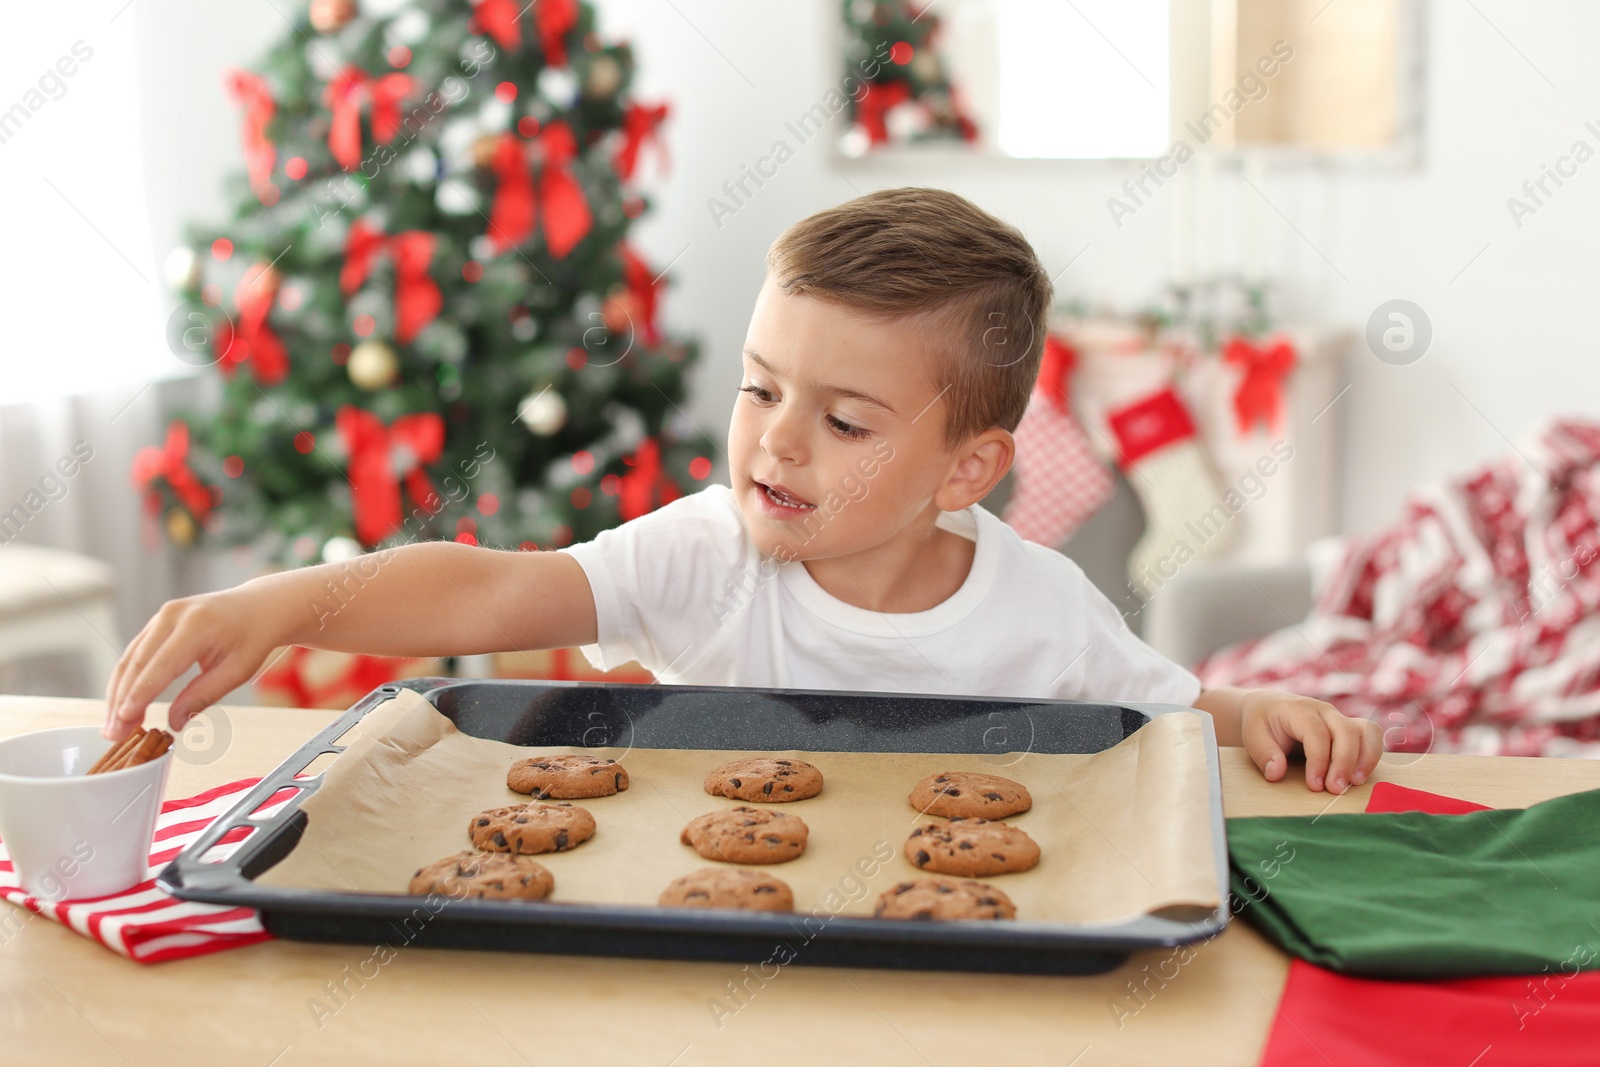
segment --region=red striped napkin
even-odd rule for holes
[[[124,892],[99,898],[51,902],[29,895],[18,883],[4,845],[0,841],[0,898],[64,925],[139,963],[151,963],[191,957],[270,939],[254,910],[178,900],[155,886],[155,875],[261,779],[250,778],[223,785],[189,798],[165,801],[158,817],[145,880]],[[213,852],[220,857],[234,850],[250,830],[242,827],[226,835]],[[256,810],[260,813],[273,813],[294,797],[296,790],[285,788]]]

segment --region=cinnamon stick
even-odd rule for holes
[[[139,727],[125,739],[109,748],[89,769],[86,773],[92,774],[100,773],[108,769],[141,742],[147,731],[143,727]]]
[[[103,755],[89,770],[88,774],[104,773],[130,768],[160,757],[174,744],[174,735],[162,729],[148,730],[141,728]]]
[[[138,745],[108,766],[108,770],[122,770],[145,763],[154,758],[171,743],[171,735],[162,730],[153,730],[145,733]],[[163,735],[166,739],[166,745],[162,743]]]

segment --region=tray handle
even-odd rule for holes
[[[341,753],[349,746],[334,744],[367,714],[402,690],[400,684],[389,684],[373,690],[297,750],[273,771],[264,777],[161,870],[157,877],[158,885],[167,892],[212,888],[234,883],[238,876],[231,867],[243,871],[251,870],[254,861],[298,820],[300,803],[322,786],[325,772],[304,779],[298,775],[323,755]],[[248,826],[252,831],[229,858],[229,863],[205,862],[200,859],[231,831]],[[297,791],[277,813],[266,819],[255,819],[250,816],[271,797],[287,787]]]

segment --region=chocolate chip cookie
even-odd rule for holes
[[[943,822],[929,822],[918,826],[911,833],[905,845],[906,858],[919,869],[950,875],[976,877],[1024,871],[1033,868],[1040,859],[1040,847],[1023,831],[1006,823],[978,818],[956,818]]]
[[[823,790],[823,776],[815,766],[802,760],[754,757],[732,761],[712,771],[704,781],[705,791],[711,795],[753,802],[767,803],[796,801],[814,797]]]
[[[517,760],[511,767],[507,777],[507,785],[513,791],[529,795],[536,799],[585,799],[613,795],[629,787],[629,775],[616,760],[579,754],[541,756]]]
[[[1021,784],[999,776],[973,772],[949,771],[927,777],[916,784],[908,798],[911,805],[925,814],[947,817],[975,817],[989,819],[1000,819],[1029,810],[1032,806],[1031,794]]]
[[[673,881],[661,893],[658,904],[665,907],[714,908],[761,911],[793,911],[793,892],[786,883],[766,873],[733,868],[708,868],[700,869]]]
[[[526,803],[487,810],[473,817],[469,825],[469,837],[476,848],[504,852],[536,854],[569,850],[589,839],[595,832],[596,824],[592,815],[583,808],[567,804]]]
[[[463,851],[417,870],[408,887],[408,893],[423,895],[437,892],[451,899],[520,900],[536,901],[545,899],[553,891],[554,879],[548,870],[528,856],[496,852]]]
[[[795,859],[804,852],[809,832],[807,825],[799,817],[775,811],[742,806],[711,812],[693,819],[682,831],[680,840],[708,859],[737,864],[771,864]]]
[[[1007,895],[994,887],[978,881],[945,877],[928,877],[899,883],[883,893],[876,903],[874,915],[880,918],[910,920],[1013,919],[1016,914],[1015,905]]]

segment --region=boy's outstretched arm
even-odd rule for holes
[[[254,676],[275,648],[290,644],[378,655],[415,656],[461,655],[589,644],[596,640],[596,611],[588,581],[577,561],[566,553],[501,551],[448,542],[432,542],[379,551],[347,562],[310,567],[260,577],[233,588],[166,602],[127,646],[107,687],[107,715],[103,733],[114,739],[126,736],[144,717],[147,704],[194,663],[202,669],[172,701],[169,718],[173,730]]]
[[[1305,778],[1310,789],[1342,793],[1351,785],[1361,785],[1376,766],[1383,752],[1383,735],[1378,723],[1346,716],[1329,703],[1276,690],[1222,687],[1203,690],[1193,706],[1213,715],[1218,745],[1243,746],[1268,781],[1279,781],[1287,771],[1287,754],[1297,746],[1305,751]]]

